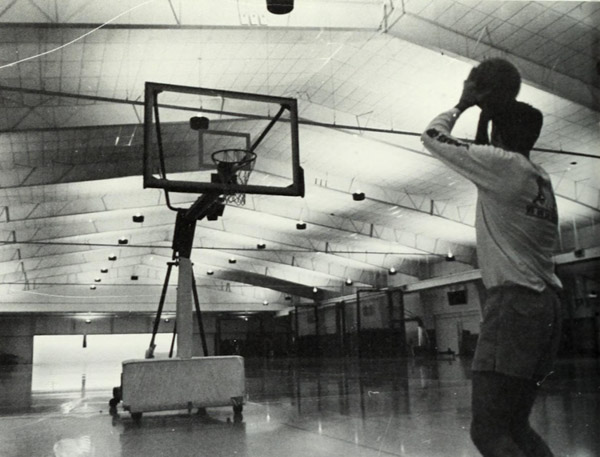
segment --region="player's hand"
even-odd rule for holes
[[[463,111],[475,105],[482,107],[482,103],[490,93],[490,90],[483,90],[477,86],[477,67],[471,70],[467,79],[463,84],[463,91],[457,107]]]
[[[468,79],[464,81],[462,94],[458,103],[456,107],[463,111],[477,104],[480,100],[480,96],[478,90],[476,89],[476,85],[474,81]]]

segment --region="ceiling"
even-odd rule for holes
[[[600,210],[599,96],[600,2],[534,2],[459,0],[302,0],[288,16],[269,15],[262,0],[106,0],[12,0],[0,9],[0,192],[0,311],[20,312],[61,311],[148,311],[156,309],[170,258],[175,214],[167,208],[162,191],[142,188],[143,99],[145,81],[292,97],[298,100],[300,119],[300,159],[306,175],[306,198],[247,195],[245,206],[228,206],[221,220],[198,222],[192,257],[202,308],[208,311],[281,311],[293,305],[326,300],[354,293],[357,287],[381,287],[399,285],[437,275],[449,251],[456,257],[455,270],[476,269],[474,227],[475,187],[439,163],[424,150],[418,136],[433,116],[456,103],[469,68],[488,56],[510,58],[519,68],[525,80],[519,98],[540,108],[546,120],[533,160],[548,169],[557,193],[561,223],[561,243],[556,253],[597,245]],[[472,139],[478,113],[473,109],[461,118],[454,133]],[[190,207],[198,195],[171,194],[177,206]],[[354,201],[351,194],[359,190],[366,194],[365,201]],[[169,287],[167,303],[175,302],[175,287]],[[132,215],[144,214],[144,223],[133,222]],[[296,230],[299,219],[307,223],[307,230]]]

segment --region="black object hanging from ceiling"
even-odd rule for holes
[[[294,0],[267,0],[267,9],[270,13],[279,15],[288,14],[293,10],[294,6]]]

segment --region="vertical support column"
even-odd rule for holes
[[[346,302],[342,301],[340,304],[340,308],[341,314],[340,313],[341,323],[341,341],[342,355],[347,357],[348,353],[348,341],[346,319],[346,309],[345,311]]]
[[[222,332],[221,319],[222,319],[220,314],[216,318],[216,322],[215,343],[215,355],[222,355],[221,352],[221,336]]]
[[[294,350],[296,357],[298,356],[299,352],[299,323],[298,306],[294,306],[294,324],[295,322],[294,329],[295,338],[294,345]]]
[[[28,365],[33,363],[33,358],[34,336],[36,332],[36,318],[25,314],[16,316],[2,316],[0,319],[0,352],[2,352],[13,362],[20,365]]]
[[[316,356],[320,356],[321,354],[321,343],[320,332],[319,325],[320,327],[318,309],[318,304],[316,304],[313,309],[315,322],[315,344]]]
[[[357,334],[356,338],[357,344],[357,352],[358,358],[362,358],[361,337],[361,311],[360,294],[361,290],[357,290],[356,309],[356,330]]]
[[[344,332],[342,326],[342,318],[344,310],[343,309],[343,301],[335,304],[335,310],[336,335],[337,355],[340,356],[344,355]]]
[[[0,366],[0,374],[14,370],[14,375],[8,374],[8,379],[19,381],[2,383],[0,388],[2,399],[6,401],[1,405],[9,411],[19,411],[23,407],[29,407],[32,403],[32,377],[34,338],[36,331],[36,320],[42,318],[25,314],[16,316],[3,315],[0,319],[0,350],[8,360],[6,362],[18,364],[18,366]]]
[[[192,266],[190,258],[179,257],[179,268],[177,298],[176,318],[177,330],[177,356],[180,358],[191,358],[193,353],[193,315],[192,292]]]
[[[389,325],[394,340],[393,345],[393,356],[407,355],[406,330],[404,316],[404,293],[400,290],[386,291],[388,303]]]

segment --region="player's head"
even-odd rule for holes
[[[498,58],[492,58],[484,61],[472,70],[469,76],[470,80],[474,81],[477,89],[486,94],[479,106],[490,113],[498,111],[516,99],[520,89],[521,79],[518,69],[511,63],[506,60]]]
[[[492,116],[492,134],[491,143],[501,148],[528,156],[540,134],[543,122],[543,117],[540,111],[526,103],[515,101],[506,107],[503,111]]]

